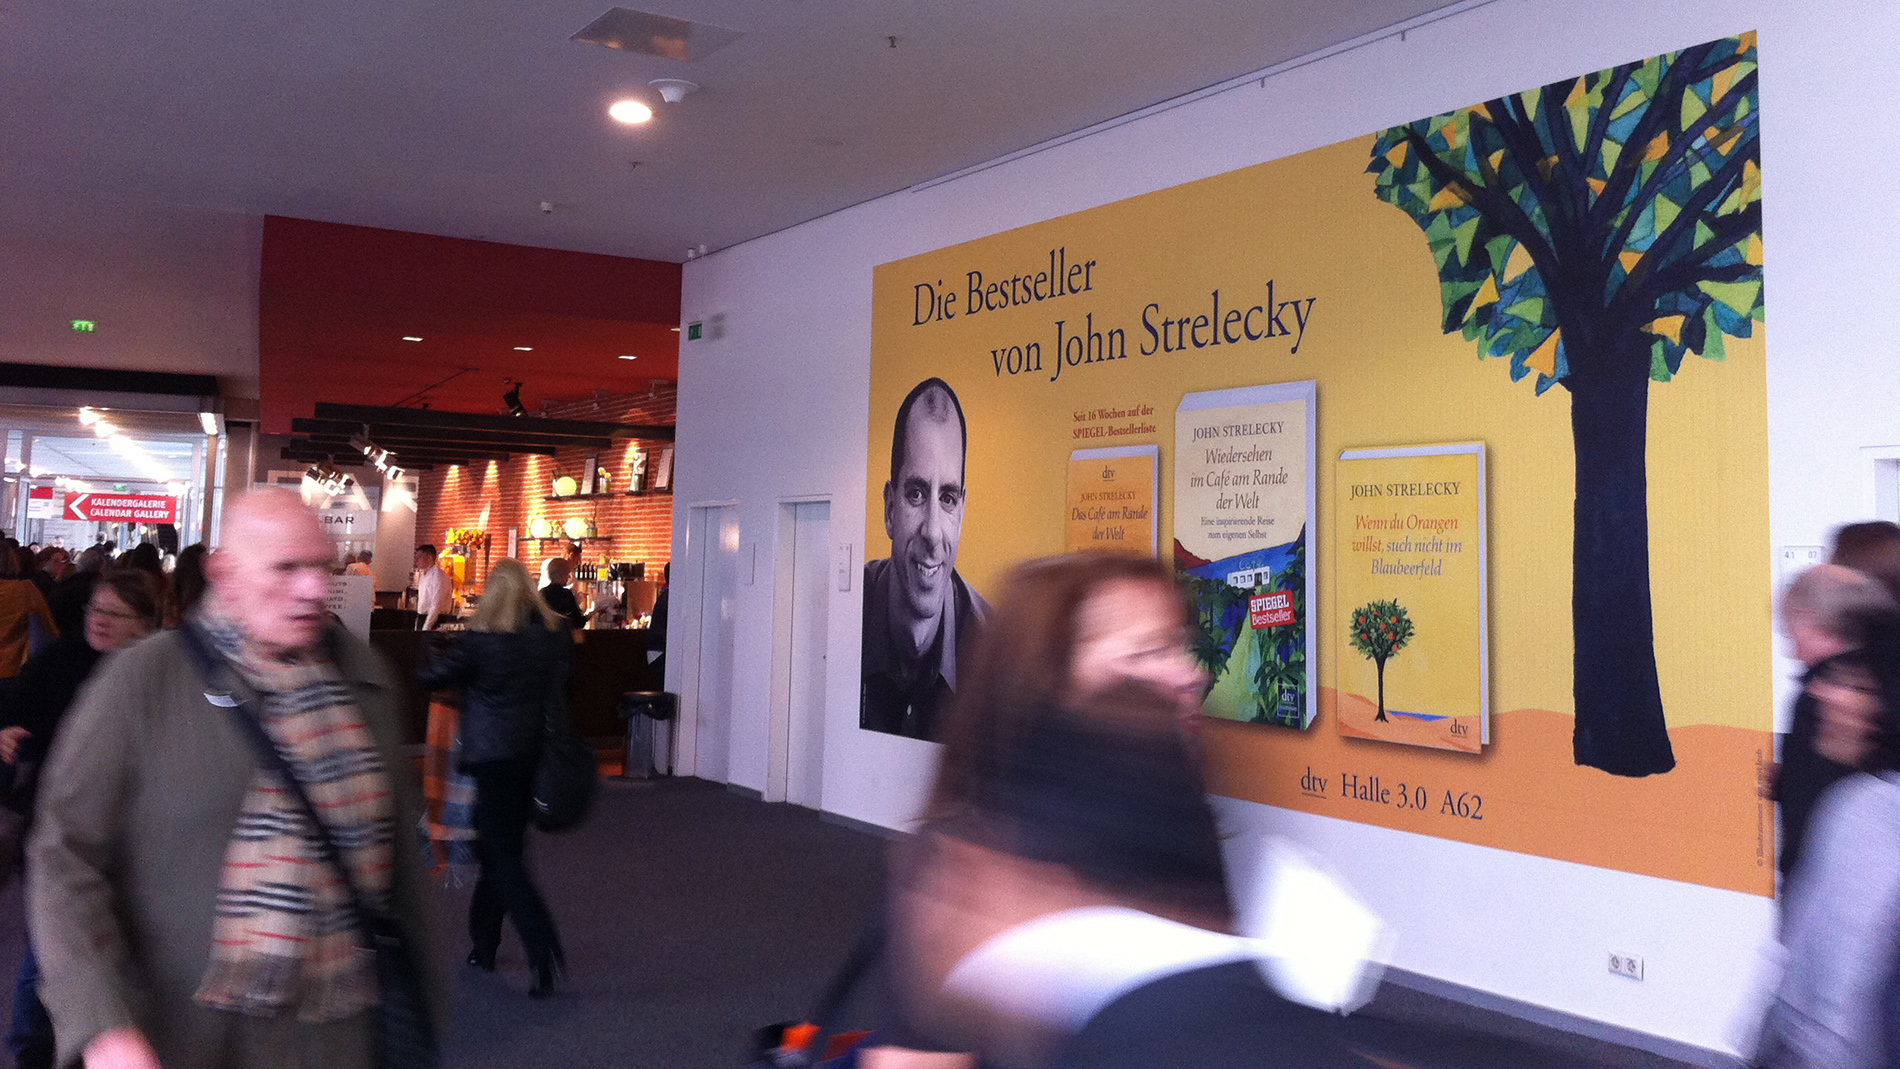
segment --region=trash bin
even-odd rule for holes
[[[626,723],[626,743],[622,779],[646,779],[673,774],[671,753],[672,725],[677,710],[678,696],[670,692],[629,692],[622,695],[617,713]]]

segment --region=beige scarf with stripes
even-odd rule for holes
[[[201,1004],[258,1016],[294,1012],[301,1021],[320,1022],[342,1019],[372,1007],[377,998],[373,958],[362,946],[348,891],[323,851],[302,806],[278,774],[260,764],[245,797],[224,858],[209,965],[195,997]],[[198,621],[215,648],[259,696],[242,711],[257,716],[329,829],[355,884],[373,909],[385,910],[391,881],[394,834],[394,800],[388,772],[345,678],[321,652],[290,660],[260,656],[235,625],[209,616]],[[207,715],[230,715],[207,707]]]

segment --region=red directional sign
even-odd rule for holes
[[[176,524],[178,520],[178,499],[168,495],[133,494],[68,493],[65,504],[65,519],[98,522],[128,522],[158,524]]]

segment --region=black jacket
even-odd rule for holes
[[[572,671],[572,639],[565,625],[553,631],[545,627],[537,614],[530,614],[528,623],[516,632],[469,631],[443,634],[426,652],[420,671],[421,680],[429,689],[461,688],[460,723],[461,765],[528,757],[536,753],[546,725],[565,728],[567,717],[567,690]]]
[[[1821,795],[1836,782],[1854,773],[1854,769],[1836,763],[1820,755],[1815,749],[1819,725],[1819,703],[1809,690],[1809,685],[1826,670],[1829,662],[1824,660],[1806,670],[1801,679],[1801,689],[1793,704],[1790,731],[1783,741],[1781,766],[1772,797],[1780,804],[1782,837],[1777,859],[1778,868],[1784,877],[1792,876],[1804,845],[1811,815]]]
[[[3,726],[23,726],[31,734],[21,744],[18,762],[7,773],[13,777],[13,804],[30,814],[33,798],[37,791],[37,766],[45,759],[64,715],[103,656],[85,641],[82,630],[62,638],[28,661],[20,673],[6,682],[10,695]]]
[[[578,630],[584,627],[586,618],[579,608],[577,598],[568,586],[551,584],[540,589],[540,594],[544,602],[559,615],[566,619],[573,629]]]
[[[1269,987],[1252,961],[1242,961],[1191,969],[1154,979],[1124,994],[1097,1012],[1078,1033],[1066,1041],[1054,1061],[1056,1069],[1146,1069],[1158,1066],[1193,1066],[1197,1069],[1366,1069],[1398,1062],[1363,1058],[1347,1045],[1348,1020],[1287,1001]]]

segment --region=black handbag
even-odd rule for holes
[[[568,732],[549,727],[543,738],[534,774],[532,820],[535,827],[544,832],[561,832],[580,826],[590,810],[599,791],[599,773],[597,757],[592,745]]]
[[[379,1060],[384,1069],[440,1069],[440,1043],[423,992],[422,980],[404,932],[392,917],[371,907],[359,890],[336,845],[335,840],[285,758],[258,719],[245,708],[249,700],[217,684],[222,661],[196,626],[187,622],[178,629],[206,687],[205,696],[210,703],[227,709],[263,764],[276,772],[289,788],[316,832],[320,852],[336,873],[357,916],[362,945],[373,953],[378,986],[377,1021]]]

